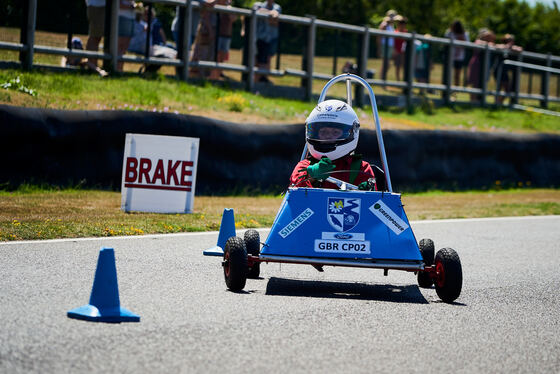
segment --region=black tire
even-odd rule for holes
[[[260,262],[255,262],[252,266],[248,268],[247,278],[252,279],[259,279],[260,275]]]
[[[248,253],[254,256],[258,256],[260,252],[260,237],[259,232],[253,229],[250,229],[245,232],[244,237],[245,245]],[[260,262],[255,262],[252,266],[248,268],[247,278],[252,279],[258,279],[260,275]]]
[[[419,243],[419,247],[425,266],[429,266],[433,265],[434,261],[434,257],[435,249],[434,242],[430,239],[422,239]],[[432,279],[427,272],[419,271],[417,278],[419,287],[424,288],[431,288],[434,283]]]
[[[259,255],[260,251],[260,237],[259,232],[253,229],[250,229],[245,232],[244,236],[244,240],[247,251],[248,254],[255,255],[255,256]]]
[[[434,264],[434,260],[435,250],[434,242],[430,239],[421,239],[419,243],[419,248],[422,255],[422,257],[426,266],[430,266]]]
[[[231,237],[226,241],[224,253],[224,264],[223,262],[225,282],[228,288],[233,291],[240,291],[245,287],[248,270],[248,264],[247,253],[244,240],[238,237]]]
[[[437,293],[441,300],[447,303],[451,303],[459,297],[462,287],[462,268],[459,256],[456,251],[450,248],[443,248],[436,253],[435,262],[437,276],[435,282],[436,293]]]

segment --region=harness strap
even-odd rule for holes
[[[349,179],[349,183],[354,184],[354,182],[358,175],[361,169],[362,159],[361,155],[353,155],[352,163],[351,163]]]

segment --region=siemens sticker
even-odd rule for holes
[[[309,208],[306,209],[292,221],[282,229],[279,231],[279,235],[283,238],[285,238],[289,235],[297,228],[302,224],[310,217],[315,213]]]
[[[364,254],[370,254],[370,241],[353,241],[331,240],[318,239],[316,241],[315,239],[314,252],[330,253],[341,253]]]
[[[380,199],[368,209],[376,216],[388,227],[396,234],[398,235],[408,229],[409,225],[405,222],[394,212],[384,203]]]

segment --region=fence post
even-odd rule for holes
[[[307,47],[306,54],[307,52],[307,63],[306,70],[307,78],[305,84],[305,100],[309,101],[312,99],[313,89],[313,73],[314,69],[313,67],[314,63],[315,45],[316,26],[315,22],[316,20],[316,16],[311,16],[308,34]]]
[[[488,83],[490,64],[490,47],[487,43],[484,53],[483,63],[481,69],[482,70],[480,75],[481,79],[481,85],[482,91],[480,101],[482,107],[486,107],[486,97],[488,89]]]
[[[518,104],[520,91],[521,84],[520,83],[521,79],[522,67],[520,66],[516,66],[516,69],[514,75],[514,85],[515,83],[514,92],[514,97],[511,97],[509,103],[511,108],[514,104]],[[523,62],[523,55],[519,53],[517,61],[521,63]]]
[[[281,51],[282,31],[282,23],[279,22],[278,25],[278,32],[279,36],[277,42],[276,61],[276,70],[280,70],[281,62]]]
[[[405,54],[408,59],[406,66],[406,73],[405,71],[407,85],[406,92],[406,99],[407,111],[411,114],[413,107],[412,99],[413,97],[413,88],[415,64],[415,58],[416,60],[415,51],[415,44],[417,36],[416,32],[413,32],[411,40],[407,44],[406,50]]]
[[[500,97],[501,89],[502,78],[504,66],[504,62],[497,64],[496,71],[496,82],[495,97],[495,101],[494,105],[496,108],[500,106],[501,107],[503,102],[503,98]],[[503,59],[503,56],[499,58]],[[502,53],[504,52],[500,52],[498,53]]]
[[[20,61],[24,70],[31,70],[33,64],[34,46],[34,41],[36,22],[37,0],[28,0],[27,4],[24,5],[24,24],[20,32],[20,40],[23,45],[28,48],[24,51],[20,52]]]
[[[191,41],[192,25],[192,0],[187,0],[186,7],[179,6],[178,23],[178,31],[177,49],[178,53],[177,57],[182,61],[182,66],[177,69],[177,74],[181,80],[187,81],[189,73],[189,64]]]
[[[548,108],[549,94],[550,72],[546,70],[542,76],[541,90],[541,94],[545,97],[544,98],[541,102],[541,107],[544,108]],[[547,56],[546,66],[550,68],[551,66],[551,53],[549,52]]]
[[[246,89],[250,92],[254,92],[255,76],[254,68],[255,66],[255,59],[256,39],[257,15],[256,9],[252,9],[251,20],[250,18],[249,38],[248,49],[247,64],[248,72],[247,76]]]
[[[446,90],[444,91],[443,98],[446,105],[449,105],[451,102],[451,98],[452,88],[451,90],[452,82],[453,56],[454,52],[454,39],[451,38],[450,41],[447,58],[445,62],[444,77],[444,83],[446,86]]]
[[[367,65],[369,54],[370,33],[368,25],[364,25],[364,31],[362,37],[360,57],[358,68],[359,74],[363,79],[367,79]],[[364,88],[361,84],[356,86],[355,98],[357,107],[362,107],[364,103]]]
[[[117,65],[119,57],[118,54],[118,22],[119,4],[119,0],[110,0],[106,2],[108,6],[110,4],[109,12],[110,10],[110,17],[109,38],[108,42],[109,48],[109,54],[111,55],[110,66],[109,70],[113,72],[117,71]],[[104,41],[105,44],[108,41]],[[106,9],[107,12],[107,6]]]
[[[151,58],[150,57],[150,41],[152,33],[152,13],[153,5],[152,3],[148,3],[146,8],[147,10],[148,16],[147,21],[146,40],[145,44],[144,57],[147,59]]]

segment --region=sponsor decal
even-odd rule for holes
[[[363,254],[370,254],[370,241],[352,241],[330,240],[318,239],[315,240],[314,249],[315,252],[326,253],[340,253]]]
[[[384,203],[380,200],[379,200],[369,208],[371,212],[375,215],[388,227],[396,234],[399,235],[407,229],[408,229],[409,225],[405,222],[393,211]]]
[[[361,241],[365,240],[365,233],[360,233],[338,232],[322,232],[321,238],[323,239],[338,240],[348,240]]]
[[[345,103],[344,105],[337,107],[336,112],[342,111],[347,109],[347,107]]]
[[[323,119],[327,120],[329,119],[334,120],[338,119],[338,115],[337,114],[327,113],[321,113],[317,115],[317,119]]]
[[[332,111],[333,107],[332,105],[328,105],[324,108],[328,111]]]
[[[327,219],[330,225],[336,230],[342,232],[348,231],[355,227],[359,223],[360,215],[361,199],[355,198],[328,198],[327,203]]]
[[[307,208],[299,215],[287,225],[279,231],[279,235],[283,238],[285,238],[288,236],[314,214],[314,212],[309,208]]]

